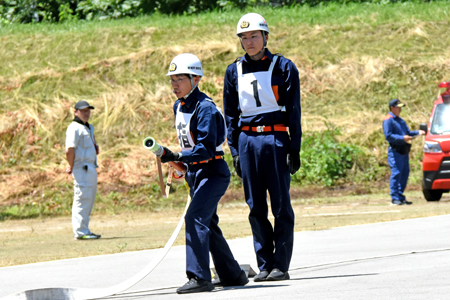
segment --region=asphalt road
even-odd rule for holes
[[[185,276],[185,255],[183,246],[173,247],[156,269],[140,282],[128,290],[117,295],[101,299],[125,299],[130,300],[159,299],[321,299],[450,299],[450,215],[442,216],[337,228],[328,230],[300,232],[296,232],[294,251],[290,269],[291,280],[285,281],[256,283],[251,280],[249,284],[243,287],[217,288],[211,292],[182,295],[176,294],[176,288],[184,284],[187,280]],[[0,298],[20,291],[40,288],[59,287],[106,288],[122,282],[140,271],[161,249],[57,261],[12,267],[0,268]],[[251,238],[228,241],[236,259],[241,264],[250,264],[256,271],[256,263]]]

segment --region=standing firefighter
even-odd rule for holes
[[[290,201],[290,174],[295,174],[300,167],[301,127],[300,89],[299,74],[295,65],[289,60],[278,54],[274,55],[266,48],[269,32],[268,24],[261,15],[254,13],[243,15],[237,25],[237,35],[246,54],[227,67],[225,76],[224,89],[224,101],[225,113],[228,129],[228,141],[237,175],[242,177],[246,201],[250,209],[249,219],[252,230],[257,261],[260,272],[254,279],[255,281],[276,280],[286,280],[290,278],[288,271],[293,249],[294,227],[294,214]],[[274,228],[268,219],[267,190],[270,196],[271,209],[275,219]]]
[[[88,239],[98,239],[102,236],[91,232],[89,228],[90,215],[92,211],[97,191],[97,175],[96,168],[98,168],[97,161],[98,148],[95,139],[94,132],[94,128],[89,122],[91,110],[95,108],[85,101],[80,101],[76,103],[74,112],[75,116],[74,120],[68,127],[66,133],[66,158],[69,164],[66,170],[67,174],[72,174],[74,179],[74,198],[72,210],[72,221],[74,237],[79,240]]]
[[[214,264],[222,284],[226,286],[240,286],[249,283],[246,275],[235,259],[218,225],[219,219],[217,212],[218,203],[228,187],[230,180],[230,173],[227,165],[223,158],[222,145],[226,137],[226,127],[224,117],[212,100],[199,90],[197,86],[203,74],[202,65],[199,59],[193,54],[185,53],[177,56],[171,62],[168,74],[174,92],[178,99],[173,106],[175,117],[175,126],[182,152],[174,153],[164,146],[165,153],[161,157],[161,161],[165,163],[172,161],[185,163],[188,167],[186,179],[190,189],[191,202],[185,217],[186,245],[186,273],[189,280],[185,285],[177,289],[178,294],[202,292],[214,290],[214,286],[211,281],[209,253],[211,253]]]
[[[406,105],[398,99],[394,99],[389,102],[389,107],[390,111],[385,118],[383,122],[383,129],[386,140],[389,142],[388,157],[388,162],[391,170],[390,185],[390,193],[392,205],[409,205],[413,203],[407,200],[403,193],[406,187],[410,171],[409,162],[409,154],[411,146],[411,140],[416,136],[425,134],[424,130],[410,131],[406,123],[400,116],[401,110]]]

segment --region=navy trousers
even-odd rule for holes
[[[215,268],[222,283],[233,282],[240,276],[241,269],[234,257],[218,225],[219,221],[217,210],[218,203],[228,187],[230,180],[230,173],[226,163],[223,159],[211,161],[203,164],[190,165],[186,176],[186,180],[190,188],[191,202],[185,217],[186,245],[186,272],[189,279],[195,276],[211,282],[210,261],[209,253],[211,253]]]
[[[396,151],[389,147],[388,154],[388,162],[391,170],[390,185],[390,193],[392,201],[403,201],[406,199],[403,193],[406,187],[409,175],[410,170],[409,163],[409,154],[404,155],[400,154]]]
[[[290,186],[290,175],[286,159],[290,143],[288,134],[283,132],[257,133],[242,131],[239,137],[239,152],[244,189],[246,201],[250,209],[249,220],[253,234],[254,246],[259,270],[270,272],[273,268],[277,268],[284,272],[288,271],[293,249],[294,228],[295,218],[291,204],[289,192]],[[274,219],[274,227],[268,219],[268,210],[267,191],[269,192],[271,208]]]

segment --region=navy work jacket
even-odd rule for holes
[[[224,151],[216,151],[216,147],[224,142],[223,138],[226,132],[223,117],[213,102],[206,100],[206,99],[210,99],[196,87],[187,99],[179,99],[174,103],[173,110],[176,119],[178,104],[181,103],[180,111],[186,113],[194,113],[191,118],[190,123],[190,133],[194,140],[195,146],[190,150],[185,150],[181,151],[184,163],[190,163],[203,161],[212,158],[213,156],[224,155]]]
[[[290,149],[299,151],[301,147],[301,138],[302,134],[301,123],[300,88],[299,72],[294,64],[288,59],[280,55],[273,69],[272,78],[272,89],[278,92],[278,105],[286,108],[285,112],[279,111],[250,116],[242,117],[239,103],[237,70],[236,61],[243,60],[243,74],[261,71],[268,71],[274,55],[266,48],[265,55],[261,60],[255,61],[251,60],[247,54],[228,66],[226,72],[224,82],[224,92],[223,96],[225,117],[227,122],[228,134],[228,142],[232,156],[238,155],[238,149],[239,135],[243,126],[263,126],[282,124],[289,127],[290,143]]]
[[[400,146],[406,144],[404,137],[405,135],[414,136],[418,135],[420,131],[411,131],[404,120],[400,117],[395,115],[390,111],[383,121],[383,129],[386,140],[388,141],[390,145],[398,145]]]

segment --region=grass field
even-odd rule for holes
[[[72,118],[71,105],[81,99],[86,99],[96,107],[91,120],[96,128],[97,141],[101,144],[97,214],[113,215],[134,211],[147,212],[162,208],[179,207],[183,202],[182,184],[176,184],[171,197],[167,201],[160,197],[155,179],[156,173],[152,155],[141,146],[144,137],[152,135],[162,144],[177,148],[175,133],[172,129],[171,108],[174,98],[164,75],[171,59],[181,52],[192,52],[202,60],[206,71],[199,87],[221,105],[223,77],[226,67],[243,53],[235,33],[235,25],[243,12],[233,11],[221,13],[207,13],[196,16],[154,16],[113,21],[0,26],[0,137],[0,209],[3,219],[45,216],[67,216],[70,212],[72,185],[70,178],[63,172],[66,166],[64,151],[65,130]],[[400,97],[408,104],[402,115],[413,129],[417,129],[420,122],[427,122],[433,99],[438,93],[437,82],[449,79],[449,51],[447,33],[450,23],[448,6],[441,3],[403,3],[391,5],[331,5],[317,8],[261,9],[256,11],[265,16],[270,28],[269,49],[289,58],[299,67],[302,91],[302,125],[305,133],[324,130],[326,121],[340,128],[343,141],[362,147],[373,164],[380,169],[377,180],[384,180],[388,170],[386,166],[386,146],[381,129],[381,121],[386,113],[388,99]],[[413,147],[410,184],[417,187],[421,179],[421,143],[418,139]],[[344,184],[357,183],[368,187],[371,183],[358,181],[367,170],[361,170],[347,178]],[[228,200],[240,199],[241,193],[231,192]],[[231,189],[239,188],[239,182],[234,176]]]

